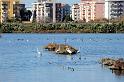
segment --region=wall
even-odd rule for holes
[[[99,19],[104,18],[104,10],[105,12],[104,7],[105,6],[104,3],[96,3],[96,10],[95,8],[96,19]]]

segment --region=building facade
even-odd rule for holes
[[[20,12],[23,8],[24,11],[25,7],[25,4],[14,4],[13,11],[15,19],[20,19],[21,17]]]
[[[32,13],[31,21],[42,22],[43,22],[44,18],[44,4],[40,2],[35,2],[34,4],[33,2]]]
[[[123,15],[124,13],[124,0],[105,0],[105,18],[110,19],[118,18],[119,17]]]
[[[36,22],[60,22],[62,19],[62,14],[61,10],[62,12],[61,7],[61,3],[55,3],[48,1],[44,0],[44,1],[34,3],[33,6],[32,10],[34,18],[33,16],[31,20],[32,22],[35,17]]]
[[[95,19],[102,19],[106,17],[104,17],[105,13],[105,5],[104,0],[98,0],[95,4]]]
[[[72,5],[72,20],[77,21],[81,20],[80,19],[80,8],[79,4],[76,4]]]
[[[0,22],[6,22],[7,19],[10,19],[15,16],[14,10],[14,6],[15,4],[19,4],[20,2],[20,0],[0,0]]]
[[[81,0],[80,5],[80,20],[86,21],[87,22],[92,20],[104,18],[104,0]]]

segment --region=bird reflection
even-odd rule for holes
[[[71,61],[69,60],[73,60],[73,57],[71,55],[68,55],[66,56],[67,60]]]

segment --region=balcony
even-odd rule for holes
[[[123,12],[124,10],[122,9],[111,9],[110,12]]]
[[[120,8],[124,7],[124,6],[120,4],[118,5],[113,5],[112,3],[111,8]]]
[[[118,17],[122,15],[122,13],[111,13],[110,16],[117,16]]]
[[[8,6],[4,6],[6,5],[2,6],[2,9],[8,9]]]

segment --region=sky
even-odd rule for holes
[[[23,1],[21,2],[26,4],[26,7],[31,7],[32,3],[38,1],[36,0],[21,0]],[[67,3],[71,5],[74,3],[79,3],[80,0],[59,0],[59,1]]]

